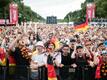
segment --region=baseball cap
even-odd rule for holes
[[[44,43],[42,41],[38,41],[35,46],[40,46],[44,47]]]

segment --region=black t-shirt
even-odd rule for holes
[[[69,77],[69,71],[70,65],[74,63],[74,61],[75,60],[71,59],[71,56],[69,52],[67,56],[61,55],[61,64],[64,64],[64,67],[60,68],[60,74],[63,79],[67,79],[65,78]]]
[[[74,50],[75,49],[70,49],[70,54],[72,54]]]
[[[21,53],[22,53],[20,49],[17,47],[16,47],[14,52],[12,52],[14,58],[16,62],[17,67],[18,66],[23,66],[21,65],[28,66],[29,64],[29,60],[25,59],[22,55]]]
[[[72,61],[71,56],[69,52],[67,56],[64,56],[62,53],[61,58],[61,63],[65,65],[71,65],[73,63],[73,59]]]
[[[77,56],[75,59],[75,61],[77,65],[78,68],[82,68],[87,66],[88,64],[88,62],[87,62],[89,58],[90,57],[86,56],[86,54],[82,56]]]

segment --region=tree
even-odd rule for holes
[[[96,17],[101,18],[107,18],[107,0],[95,0],[96,6]]]
[[[86,5],[87,3],[91,3],[94,2],[96,6],[95,17],[100,18],[107,18],[107,0],[86,0],[85,2],[81,4],[81,8],[83,9],[75,11],[71,13],[68,13],[65,17],[64,19],[65,21],[69,18],[67,16],[71,15],[70,16],[70,20],[76,22],[80,21],[78,22],[84,22],[86,18]]]
[[[10,2],[10,0],[0,0],[0,8],[7,6]]]
[[[33,11],[31,9],[29,6],[26,6],[21,3],[21,0],[0,0],[0,18],[4,18],[4,6],[6,9],[6,15],[7,13],[6,18],[9,18],[9,5],[12,1],[18,4],[19,17],[19,21],[23,21],[24,17],[26,20],[27,21],[32,21],[30,20],[35,21],[39,21],[37,20],[41,21],[39,20],[44,20],[44,18],[40,16],[40,15]]]

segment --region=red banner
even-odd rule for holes
[[[86,18],[87,22],[89,19],[91,21],[94,17],[95,19],[95,4],[93,3],[88,3],[87,6],[86,14]]]
[[[16,24],[18,21],[18,5],[14,3],[11,3],[10,6],[10,24]]]

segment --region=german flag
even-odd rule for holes
[[[56,73],[53,62],[53,59],[51,55],[48,55],[47,62],[47,66],[48,76],[48,80],[57,80]]]
[[[55,69],[53,65],[48,64],[47,66],[48,72],[48,80],[57,80]]]
[[[3,48],[0,48],[0,64],[1,66],[5,66],[6,65],[6,61],[5,57],[5,55],[6,57],[5,52]]]
[[[82,31],[83,32],[87,31],[89,27],[87,22],[74,26],[75,31],[80,32]]]
[[[1,66],[5,66],[6,64],[6,53],[3,48],[0,48],[0,64]],[[9,55],[8,60],[9,58],[9,66],[15,66],[16,64],[15,59],[13,58],[14,57]]]
[[[53,36],[50,41],[51,42],[55,44],[55,50],[58,50],[60,47],[60,43],[57,37]]]
[[[9,66],[16,66],[16,62],[13,56],[9,56]]]

